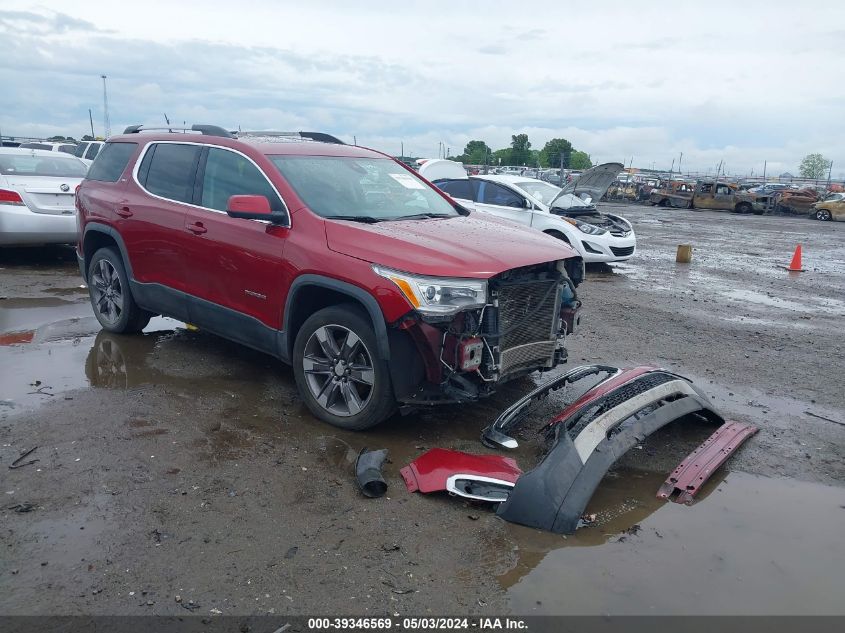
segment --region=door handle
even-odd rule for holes
[[[207,228],[204,227],[201,222],[195,222],[195,223],[188,225],[187,228],[189,231],[197,235],[199,235],[207,232]]]
[[[124,218],[128,218],[133,215],[132,211],[126,206],[121,206],[116,210],[116,214]]]

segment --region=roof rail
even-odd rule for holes
[[[230,132],[221,127],[213,125],[195,124],[189,128],[177,125],[139,125],[131,125],[125,128],[123,134],[131,134],[138,133],[142,131],[152,131],[185,132],[189,131],[201,133],[203,135],[230,138],[234,138]]]
[[[236,133],[236,138],[251,138],[269,141],[285,141],[304,140],[344,145],[343,141],[332,135],[320,132],[304,132],[306,131],[294,132],[262,131],[240,131]]]

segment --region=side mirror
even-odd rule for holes
[[[249,219],[272,220],[274,215],[270,206],[269,200],[265,196],[259,195],[234,195],[229,198],[227,205],[227,213],[230,217],[242,219]]]
[[[533,205],[531,201],[527,199],[524,199],[524,208],[529,209],[533,209]]]

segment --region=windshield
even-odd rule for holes
[[[549,204],[562,190],[558,187],[548,183],[539,181],[523,181],[521,182],[516,182],[515,185],[542,203]]]
[[[268,156],[299,196],[312,211],[323,217],[370,221],[394,220],[408,218],[453,217],[460,213],[437,192],[415,175],[390,159],[311,156]]]
[[[47,156],[31,154],[0,154],[0,172],[4,175],[34,176],[77,177],[81,178],[85,176],[87,171],[87,166],[76,158],[59,154],[52,156]]]

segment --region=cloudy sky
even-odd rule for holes
[[[796,172],[802,155],[818,151],[834,161],[833,175],[845,175],[845,139],[842,110],[845,92],[845,2],[727,2],[608,1],[546,2],[485,0],[384,2],[219,0],[124,3],[94,0],[28,1],[0,0],[0,131],[4,135],[82,135],[89,131],[88,108],[92,108],[96,134],[103,134],[101,73],[108,75],[112,132],[136,122],[163,122],[163,112],[173,120],[218,124],[229,128],[326,131],[398,155],[402,141],[407,154],[436,157],[440,141],[458,154],[469,139],[482,139],[495,149],[508,145],[512,133],[525,132],[537,149],[552,137],[566,137],[597,161],[634,161],[635,166],[667,169],[682,151],[684,169],[713,170],[723,159],[729,173],[760,173],[768,160],[768,173]]]

